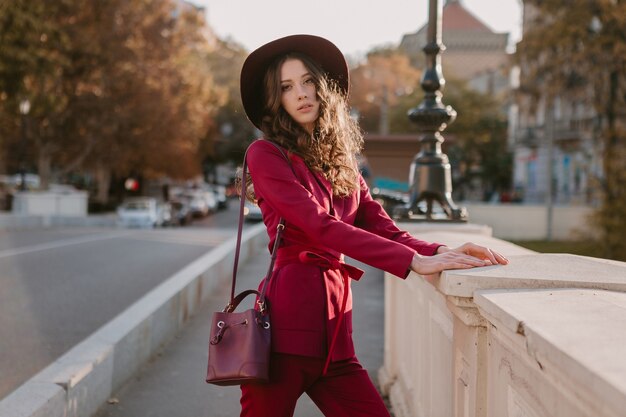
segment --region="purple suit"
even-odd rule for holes
[[[352,311],[350,278],[360,279],[360,271],[343,263],[344,255],[403,278],[408,275],[410,264],[415,253],[432,256],[440,245],[419,240],[399,229],[378,203],[372,199],[365,181],[360,176],[360,190],[345,198],[333,196],[330,183],[321,175],[310,170],[299,156],[290,154],[291,167],[276,147],[264,140],[257,140],[249,148],[247,160],[255,191],[269,235],[271,249],[276,233],[276,226],[282,216],[286,223],[281,247],[278,252],[275,270],[267,292],[270,309],[272,329],[272,348],[274,352],[321,358],[327,357],[332,339],[336,339],[330,358],[333,362],[354,357],[352,337]]]

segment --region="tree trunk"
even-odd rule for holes
[[[601,221],[603,228],[603,243],[607,258],[621,260],[626,259],[626,245],[623,238],[625,230],[623,220],[626,209],[624,202],[626,195],[625,184],[626,174],[623,163],[626,152],[624,148],[626,145],[618,132],[616,116],[618,85],[619,87],[619,73],[614,69],[609,75],[609,82],[608,97],[605,116],[607,121],[604,155],[605,186],[602,206],[600,210],[602,216]]]
[[[1,149],[0,147],[0,172],[3,173],[7,173],[8,171],[7,166],[6,155],[4,149],[4,145]]]
[[[95,172],[97,187],[97,193],[95,199],[98,203],[104,204],[108,204],[108,199],[111,181],[111,172],[109,168],[104,166],[102,163],[98,163],[96,169],[96,174]]]
[[[49,187],[51,172],[51,159],[52,157],[46,145],[40,147],[37,164],[39,179],[40,177],[40,189],[47,190]]]

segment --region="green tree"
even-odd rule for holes
[[[14,171],[18,169],[35,169],[35,164],[31,158],[39,150],[47,154],[51,138],[59,125],[63,124],[67,115],[66,111],[69,100],[64,90],[64,84],[61,75],[71,66],[71,42],[62,26],[72,12],[72,5],[65,1],[53,2],[17,0],[13,2],[0,2],[0,135],[3,139],[4,156],[7,161],[7,168]],[[20,103],[28,103],[30,110],[27,115],[19,116]]]
[[[505,192],[510,190],[512,178],[512,160],[507,143],[507,122],[500,102],[491,96],[471,89],[463,82],[455,79],[447,79],[442,101],[447,105],[451,105],[457,113],[457,119],[442,132],[446,140],[443,145],[443,150],[448,156],[455,171],[453,188],[456,195],[461,199],[476,186],[482,189],[487,197],[494,192]],[[419,133],[418,126],[409,120],[407,112],[423,101],[423,91],[417,90],[412,94],[401,98],[399,102],[390,115],[391,131],[398,134]]]
[[[605,257],[626,260],[626,224],[623,220],[626,215],[626,169],[623,162],[626,157],[626,115],[623,110],[626,106],[626,23],[626,2],[622,0],[569,0],[565,8],[562,1],[552,0],[527,0],[525,10],[526,30],[522,41],[518,47],[517,58],[526,81],[521,90],[536,101],[542,98],[550,105],[557,96],[571,100],[586,100],[592,103],[601,122],[602,132],[600,136],[604,171],[603,177],[598,179],[602,193],[601,205],[597,211],[595,221],[600,236],[599,243],[604,247]]]
[[[199,147],[219,106],[225,102],[227,96],[215,85],[207,59],[213,48],[205,35],[206,28],[202,16],[192,7],[182,11],[170,0],[140,0],[129,2],[121,0],[62,0],[54,2],[17,0],[0,4],[0,134],[9,164],[15,165],[16,151],[25,145],[15,139],[20,123],[18,112],[19,103],[28,98],[32,109],[27,117],[29,154],[38,162],[29,161],[31,170],[35,165],[44,185],[52,174],[59,176],[72,171],[90,172],[99,180],[98,199],[106,202],[111,177],[133,174],[149,177],[164,175],[186,177],[200,173]]]
[[[253,126],[247,119],[241,102],[239,86],[239,72],[248,53],[242,46],[232,41],[219,41],[214,49],[207,57],[207,62],[215,81],[225,96],[225,100],[216,113],[213,123],[202,142],[200,155],[207,170],[214,168],[216,164],[231,161],[237,163],[241,162],[246,147],[258,134]]]
[[[396,107],[403,97],[414,92],[415,88],[419,88],[420,71],[411,66],[408,58],[403,52],[392,48],[375,48],[367,54],[367,60],[351,70],[351,95],[350,100],[352,107],[358,111],[360,118],[360,125],[364,131],[374,133],[384,132],[390,126],[383,126],[386,122],[380,113],[386,110],[388,115]]]
[[[163,176],[186,178],[200,173],[200,162],[197,157],[199,143],[209,126],[212,115],[223,100],[216,88],[204,58],[211,48],[202,35],[203,23],[200,17],[193,9],[175,13],[174,5],[169,1],[144,1],[126,2],[117,0],[92,3],[91,14],[86,16],[80,31],[94,30],[93,37],[78,49],[92,53],[97,58],[89,68],[88,77],[84,77],[85,83],[97,98],[90,116],[79,119],[91,123],[91,128],[82,130],[96,135],[94,150],[86,159],[87,166],[94,167],[94,175],[99,180],[98,200],[105,201],[108,194],[108,186],[112,176],[121,177],[132,175],[148,178]]]
[[[488,195],[496,191],[508,191],[511,185],[512,169],[512,159],[507,147],[506,134],[507,122],[500,102],[488,95],[479,93],[467,87],[465,83],[454,79],[448,80],[444,93],[444,102],[454,107],[458,114],[456,121],[447,128],[443,135],[450,139],[444,143],[444,150],[448,155],[455,170],[454,181],[454,191],[462,197],[476,185],[484,189]],[[366,132],[380,132],[382,96],[385,96],[388,115],[389,134],[402,134],[419,133],[418,127],[410,121],[407,115],[408,111],[419,104],[423,99],[423,92],[419,84],[421,72],[410,65],[409,59],[403,52],[389,48],[372,49],[365,62],[351,70],[352,89],[351,96],[351,105],[359,112],[361,125]]]

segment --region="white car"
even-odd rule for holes
[[[202,191],[201,193],[204,199],[205,200],[210,213],[215,213],[218,209],[218,201],[216,196],[213,191],[208,190],[210,191]]]
[[[159,204],[156,198],[148,197],[138,197],[125,200],[117,209],[117,217],[118,225],[125,227],[134,227],[149,228],[162,226],[166,220],[164,218],[165,210]]]
[[[227,208],[228,204],[228,199],[226,195],[226,187],[222,185],[216,184],[205,184],[204,188],[207,191],[212,192],[215,198],[218,210]]]
[[[209,205],[210,201],[208,203],[205,191],[200,191],[192,190],[194,191],[189,191],[184,194],[183,195],[188,201],[191,212],[194,217],[203,217],[209,214],[212,210]],[[217,205],[214,199],[213,201],[215,206]]]
[[[246,200],[244,204],[244,212],[243,210],[245,220],[251,222],[255,222],[262,221],[263,219],[261,210],[258,205],[253,203],[248,200]]]

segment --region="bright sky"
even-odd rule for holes
[[[292,0],[191,0],[197,4],[207,8],[208,22],[221,38],[231,37],[249,50],[279,37],[300,33],[315,34],[331,40],[347,55],[362,55],[374,46],[388,44],[399,44],[404,34],[415,32],[427,22],[428,8],[428,0],[316,0],[311,2]],[[496,32],[508,32],[513,42],[519,40],[521,29],[521,0],[462,0],[462,4],[480,20]]]

